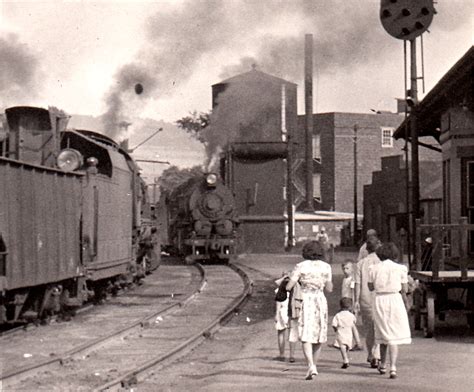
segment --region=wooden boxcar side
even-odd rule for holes
[[[6,279],[3,280],[9,289],[25,287],[60,281],[78,275],[81,269],[79,240],[80,236],[80,221],[82,192],[80,179],[82,175],[75,173],[67,173],[57,170],[18,162],[0,157],[0,176],[2,183],[0,190],[0,232],[3,238],[7,254],[4,271]]]

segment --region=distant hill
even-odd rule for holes
[[[175,124],[163,121],[159,121],[152,119],[133,118],[127,120],[130,124],[127,134],[120,134],[119,138],[111,136],[118,142],[122,141],[117,139],[129,138],[129,147],[132,149],[154,133],[160,128],[164,129],[148,141],[136,149],[131,155],[136,159],[141,159],[167,161],[181,168],[194,166],[202,164],[205,159],[204,146],[198,141],[189,136],[186,132],[178,128]],[[85,115],[72,115],[68,125],[71,128],[89,130],[110,135],[103,130],[101,117],[97,117]],[[142,169],[142,174],[148,183],[152,183],[169,165],[164,164],[139,162],[139,164]]]

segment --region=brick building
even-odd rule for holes
[[[362,212],[363,200],[363,187],[371,181],[372,172],[382,169],[380,157],[399,155],[405,145],[405,141],[395,141],[392,137],[394,131],[404,119],[402,115],[392,113],[370,114],[342,113],[319,113],[313,115],[314,128],[313,135],[313,180],[315,209],[320,210],[346,212],[354,212],[354,127],[357,126],[357,183],[358,211]],[[299,166],[296,170],[296,177],[301,180],[298,189],[300,196],[297,200],[297,208],[302,197],[304,186],[304,116],[298,116],[297,152],[295,162]]]
[[[363,197],[364,207],[364,229],[374,228],[382,240],[387,241],[401,242],[400,233],[408,233],[408,227],[409,221],[407,213],[407,206],[411,201],[411,194],[407,194],[407,184],[406,180],[407,172],[406,160],[403,155],[388,157],[382,157],[381,162],[382,169],[372,174],[371,184],[365,185]],[[435,218],[441,220],[442,183],[441,179],[442,167],[441,156],[439,152],[431,158],[438,158],[432,161],[420,161],[420,208],[422,212],[423,222],[430,222]],[[408,190],[412,189],[409,183]]]

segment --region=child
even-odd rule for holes
[[[341,298],[350,298],[354,304],[354,295],[355,281],[353,275],[353,264],[350,259],[346,259],[342,265],[342,269],[344,276],[342,283],[341,292]]]
[[[295,342],[292,338],[292,334],[289,316],[289,293],[286,294],[286,299],[282,301],[278,298],[276,298],[276,302],[275,325],[277,332],[279,355],[276,359],[280,361],[285,361],[285,345],[287,338],[287,329],[289,332],[289,337],[290,355],[289,362],[295,362],[294,356],[295,346]],[[289,280],[288,274],[284,273],[282,277],[274,282],[280,287],[274,291],[276,293],[286,291],[286,286]]]
[[[351,298],[343,297],[340,301],[340,310],[334,317],[332,323],[333,328],[336,333],[336,341],[338,344],[343,360],[342,369],[348,369],[349,365],[348,351],[353,348],[358,349],[360,346],[360,340],[356,324],[356,316],[351,312],[352,302]]]
[[[350,259],[346,259],[342,265],[342,269],[344,276],[341,287],[341,298],[350,298],[354,304],[355,296],[355,281],[353,275],[353,264]],[[332,347],[340,349],[337,339],[336,339]]]

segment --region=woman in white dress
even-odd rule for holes
[[[331,268],[329,264],[321,260],[323,253],[323,249],[320,243],[315,240],[305,244],[302,251],[302,255],[305,260],[297,264],[290,275],[290,280],[287,286],[287,290],[291,290],[298,281],[301,287],[302,303],[302,309],[299,318],[299,332],[303,347],[303,352],[308,364],[308,370],[305,379],[310,380],[318,374],[316,365],[321,351],[321,344],[327,342],[328,314],[328,310],[327,301],[323,291],[331,292],[333,288]]]
[[[408,274],[407,267],[393,260],[398,260],[398,248],[391,242],[383,244],[376,252],[381,262],[370,267],[369,272],[368,283],[370,291],[375,291],[375,299],[373,304],[373,308],[375,328],[375,342],[380,344],[380,354],[381,358],[378,370],[382,375],[386,373],[387,350],[389,347],[390,363],[390,378],[397,378],[396,365],[398,354],[398,344],[411,344],[411,335],[406,306],[406,294],[408,286]]]

